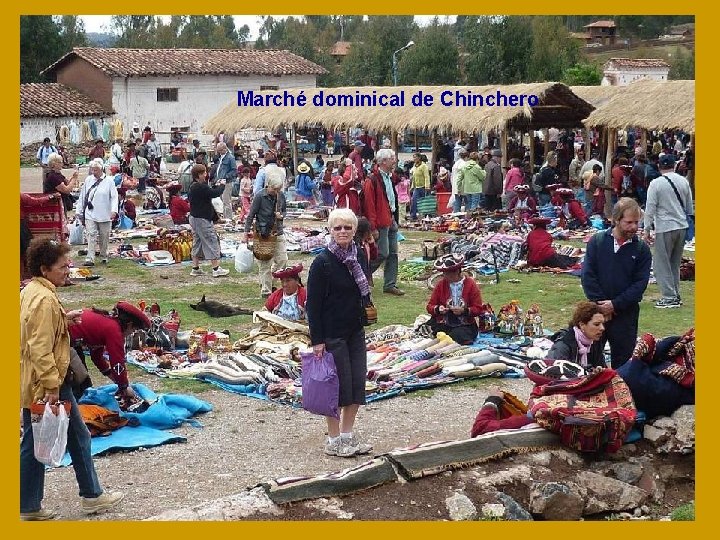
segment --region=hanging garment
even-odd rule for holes
[[[124,129],[122,121],[120,119],[116,119],[114,123],[114,137],[115,139],[119,138],[123,138],[123,131]]]
[[[72,120],[69,127],[70,131],[70,142],[73,144],[78,144],[80,141],[80,134],[78,126],[75,122],[76,121]]]
[[[85,142],[88,141],[92,140],[90,129],[89,125],[87,121],[83,121],[81,125],[80,131],[81,133],[81,141]]]
[[[103,139],[104,141],[109,142],[118,137],[112,137],[112,140],[111,137],[111,126],[109,121],[103,120],[103,129],[102,127]]]
[[[70,140],[70,131],[67,125],[62,125],[60,126],[58,134],[58,141],[60,145],[67,145]]]
[[[91,136],[94,141],[98,138],[98,130],[97,125],[95,119],[91,119],[89,122],[89,127]]]

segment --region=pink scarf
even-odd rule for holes
[[[574,330],[576,340],[578,344],[578,351],[580,355],[580,366],[586,367],[588,363],[587,355],[593,342],[575,325],[573,328]]]

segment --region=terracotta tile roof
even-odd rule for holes
[[[75,89],[56,83],[42,84],[36,83],[20,84],[20,107],[21,117],[45,117],[80,116],[92,116],[114,114],[113,110],[105,107],[93,101],[87,96]]]
[[[611,58],[604,66],[605,69],[612,67],[629,69],[642,68],[669,68],[670,66],[668,63],[661,59],[641,59],[619,58]]]
[[[614,21],[612,20],[600,20],[584,26],[584,28],[613,28],[616,26]]]
[[[334,44],[330,50],[329,54],[332,56],[346,56],[349,52],[351,46],[351,42],[345,41],[339,41]]]
[[[111,48],[75,48],[43,71],[43,73],[53,72],[75,58],[81,58],[113,77],[151,76],[156,75],[164,76],[189,74],[269,75],[321,75],[327,73],[324,68],[297,55],[286,50],[207,49],[133,49]]]

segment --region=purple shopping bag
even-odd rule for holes
[[[339,381],[334,360],[332,354],[325,351],[321,358],[312,353],[301,353],[302,367],[302,403],[305,410],[312,413],[339,419]]]

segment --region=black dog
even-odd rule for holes
[[[233,306],[216,301],[207,301],[204,294],[202,298],[196,305],[190,304],[191,308],[198,311],[206,311],[210,317],[226,317],[238,315],[251,315],[253,311],[239,307]]]

